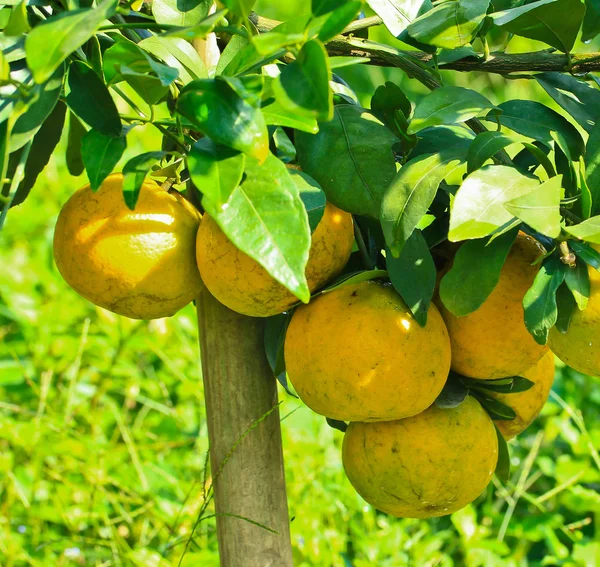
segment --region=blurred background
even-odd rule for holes
[[[195,532],[181,566],[218,566],[217,540],[212,505],[198,518],[204,495],[207,438],[195,316],[191,305],[171,319],[147,323],[124,319],[98,309],[77,296],[61,279],[52,261],[52,233],[60,206],[87,178],[71,178],[64,163],[65,138],[58,156],[50,162],[26,203],[12,210],[0,238],[0,441],[0,566],[121,566],[166,567],[178,564],[195,525]],[[505,487],[495,480],[475,504],[449,517],[429,521],[399,520],[375,511],[356,494],[343,474],[340,451],[342,435],[281,389],[284,450],[295,562],[297,567],[569,566],[594,567],[600,563],[600,380],[558,366],[551,399],[535,424],[510,446],[513,466],[511,480]],[[496,103],[515,98],[537,100],[556,108],[536,82],[477,74],[463,75],[444,72],[445,83],[473,87]],[[389,79],[400,84],[414,103],[425,89],[396,70],[356,66],[339,71],[366,106],[375,88]],[[122,163],[142,151],[160,149],[160,135],[150,127],[137,127],[128,136],[129,146]],[[305,2],[260,0],[256,12],[281,20],[300,13]],[[508,51],[530,51],[541,46],[514,38]],[[384,29],[372,29],[372,40],[395,42]],[[577,52],[598,50],[598,44],[578,45]],[[497,47],[507,38],[498,37]]]

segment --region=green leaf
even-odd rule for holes
[[[320,185],[311,177],[305,173],[290,168],[289,173],[297,188],[301,199],[307,212],[311,233],[314,232],[323,216],[326,204],[326,197],[324,192]]]
[[[291,390],[288,384],[285,368],[284,349],[285,336],[291,317],[291,313],[283,313],[272,317],[268,317],[265,322],[264,340],[266,356],[274,375],[288,394],[296,398],[297,397]]]
[[[372,270],[368,270],[345,274],[341,276],[336,280],[331,283],[325,288],[318,293],[325,293],[333,291],[347,285],[352,285],[380,278],[388,278],[388,273],[386,270],[374,269]]]
[[[495,25],[501,27],[505,30],[520,36],[544,42],[566,53],[571,51],[575,42],[585,14],[585,4],[580,0],[558,0],[549,2],[545,0],[541,0],[522,7],[509,10],[499,14],[492,14]]]
[[[481,390],[473,389],[469,392],[476,398],[493,420],[506,420],[504,421],[513,420],[516,416],[516,412],[509,406],[499,401],[495,398]]]
[[[354,0],[344,4],[331,13],[321,27],[317,38],[324,43],[341,33],[356,17],[362,6],[362,0]]]
[[[35,82],[42,83],[51,77],[54,72],[69,55],[83,45],[97,30],[100,26],[114,11],[117,4],[117,0],[104,0],[92,9],[83,9],[59,13],[34,28],[27,36],[25,46],[27,64],[33,75]]]
[[[226,207],[219,207],[205,196],[202,202],[205,209],[235,246],[263,266],[271,276],[283,285],[302,301],[306,303],[310,297],[310,293],[304,272],[311,242],[310,230],[306,211],[298,193],[296,186],[284,164],[270,153],[262,165],[257,160],[247,159],[244,182],[233,191]]]
[[[427,212],[435,196],[441,181],[454,170],[461,165],[461,160],[451,152],[439,154],[432,154],[419,156],[404,164],[392,181],[386,191],[383,199],[380,218],[387,245],[395,256],[399,256],[405,244],[422,218]]]
[[[105,135],[92,129],[83,136],[81,144],[81,151],[82,157],[92,190],[95,191],[100,188],[101,184],[114,169],[125,151],[127,143],[125,135],[117,138]]]
[[[466,399],[469,393],[469,389],[455,373],[451,371],[449,376],[442,390],[434,402],[434,405],[442,409],[449,409],[457,407]]]
[[[600,244],[600,216],[595,216],[576,225],[566,226],[563,229],[570,234],[576,237],[591,243]]]
[[[138,45],[162,61],[168,66],[178,70],[179,74],[179,79],[185,84],[197,79],[208,78],[208,72],[203,61],[197,52],[190,43],[181,38],[169,37],[152,36],[141,41]]]
[[[587,264],[596,270],[600,272],[600,252],[597,251],[589,245],[587,243],[575,241],[569,241],[569,245],[571,249],[575,252],[576,256],[582,260]]]
[[[588,269],[584,262],[576,262],[575,266],[566,270],[565,277],[565,284],[571,292],[580,310],[584,310],[587,306],[590,295],[590,282]]]
[[[474,379],[465,377],[461,378],[463,382],[473,389],[483,391],[489,391],[498,393],[509,394],[519,393],[530,390],[534,386],[534,382],[523,377],[517,376],[488,380]]]
[[[317,17],[327,14],[345,5],[349,0],[311,0],[311,10],[313,15]]]
[[[385,85],[380,85],[376,90],[371,100],[371,110],[378,118],[400,138],[405,137],[408,126],[408,118],[413,110],[410,102],[402,90],[395,84],[391,82],[386,82]]]
[[[187,157],[188,170],[193,183],[215,206],[220,207],[227,203],[233,191],[241,182],[246,161],[245,154],[241,153],[226,146],[222,146],[217,144],[209,138],[202,138],[192,145]]]
[[[557,310],[556,293],[565,278],[565,272],[568,268],[563,264],[557,256],[552,255],[544,261],[531,287],[525,295],[523,300],[525,325],[530,333],[537,342],[542,345],[546,344],[549,330],[553,327],[557,319]]]
[[[451,151],[465,161],[470,147],[476,135],[468,128],[461,126],[441,126],[436,127],[427,128],[419,132],[417,144],[411,154],[411,158],[419,155]]]
[[[69,121],[69,125],[68,140],[66,154],[66,163],[69,173],[73,176],[80,176],[84,170],[84,165],[81,152],[82,138],[87,132],[76,116],[71,111]]]
[[[244,48],[249,45],[249,40],[239,35],[233,35],[221,53],[216,69],[216,75],[222,75],[224,70],[238,53]]]
[[[276,98],[273,92],[274,78],[266,81],[263,97],[264,99],[261,109],[266,125],[275,125],[288,127],[314,134],[319,130],[316,118],[301,112],[297,107],[294,112],[289,110],[289,103],[286,107]]]
[[[542,184],[538,188],[531,192],[506,202],[505,207],[508,211],[540,233],[551,238],[557,238],[561,231],[561,223],[560,204],[562,188],[562,176],[559,175]]]
[[[178,78],[178,71],[169,67],[161,65],[164,71],[160,76],[150,75],[145,72],[137,72],[125,66],[120,67],[120,73],[122,77],[137,93],[148,105],[156,105],[169,91],[169,85]],[[156,63],[157,66],[161,64]]]
[[[596,0],[586,0],[586,11],[583,22],[581,40],[584,42],[588,42],[595,38],[600,32],[600,3]]]
[[[409,134],[418,132],[430,126],[461,123],[466,121],[486,111],[497,108],[486,98],[474,90],[461,87],[447,86],[436,89],[422,99],[417,105],[408,129]],[[448,0],[454,2],[456,0]]]
[[[37,133],[41,126],[53,110],[60,96],[65,70],[65,66],[60,66],[46,82],[36,86],[32,89],[31,98],[27,100],[28,105],[24,113],[20,115],[14,124],[11,131],[10,151],[13,152],[22,147]]]
[[[0,81],[7,81],[10,77],[10,65],[8,60],[5,56],[1,50],[0,52]]]
[[[202,39],[209,35],[214,29],[224,18],[227,13],[227,9],[221,9],[210,15],[205,18],[197,24],[189,27],[177,27],[166,31],[161,34],[161,37],[176,38],[181,38],[187,41],[192,41],[195,39]]]
[[[153,0],[152,5],[152,13],[157,23],[184,27],[193,26],[201,22],[207,15],[212,2],[209,0]]]
[[[558,331],[563,334],[568,331],[572,318],[577,308],[577,304],[574,295],[569,289],[566,284],[562,284],[559,288],[556,295],[557,305],[557,318],[555,326]],[[584,268],[587,270],[584,263]]]
[[[469,148],[467,159],[468,165],[468,174],[480,168],[484,163],[495,155],[501,150],[514,144],[526,142],[528,139],[515,134],[507,133],[496,131],[489,131],[480,133],[476,136]]]
[[[600,91],[587,83],[567,74],[556,72],[547,72],[534,75],[537,81],[552,98],[558,104],[571,116],[589,133],[593,127],[600,111]]]
[[[31,29],[28,19],[27,10],[26,11],[27,2],[23,1],[16,5],[12,8],[9,20],[3,31],[4,35],[9,36],[19,36],[28,33]]]
[[[369,6],[383,21],[388,30],[394,37],[398,37],[417,17],[425,6],[430,9],[431,5],[430,0],[366,0]]]
[[[267,158],[269,151],[268,131],[261,111],[247,102],[235,92],[231,86],[224,80],[218,78],[214,79],[198,80],[188,84],[181,92],[176,105],[177,112],[192,122],[197,128],[216,142],[243,152],[255,158],[261,162]]]
[[[495,474],[499,481],[507,484],[510,479],[510,468],[511,464],[510,459],[510,455],[507,442],[497,427],[495,427],[498,443],[498,460],[496,465]]]
[[[600,213],[600,121],[593,128],[588,139],[585,157],[585,178],[591,194],[591,214],[595,215]]]
[[[431,10],[422,15],[408,26],[406,30],[411,37],[422,43],[449,49],[459,47],[471,42],[486,14],[489,4],[489,0],[447,0],[438,4]]]
[[[407,240],[399,257],[395,258],[389,251],[386,255],[386,266],[392,284],[409,308],[418,324],[423,327],[426,325],[428,311],[436,284],[437,274],[436,268],[427,244],[420,230],[415,230]]]
[[[19,185],[16,193],[11,205],[13,207],[23,203],[29,194],[39,175],[48,163],[61,137],[64,125],[66,110],[64,103],[58,102],[33,139],[26,165],[24,178]]]
[[[368,215],[378,218],[383,195],[396,171],[395,161],[392,148],[397,139],[375,116],[365,109],[352,105],[337,105],[334,110],[334,120],[321,124],[320,131],[315,135],[296,132],[295,141],[299,163],[303,171],[314,177],[324,190],[329,201],[343,210],[356,214]]]
[[[345,433],[348,427],[348,425],[344,422],[340,420],[337,420],[332,418],[326,417],[326,421],[328,425],[332,428],[337,430],[343,433]]]
[[[165,156],[166,152],[160,151],[151,151],[136,156],[128,161],[123,168],[123,183],[122,187],[124,200],[127,206],[134,211],[139,195],[139,193],[146,177],[154,164]]]
[[[583,139],[575,127],[562,116],[553,110],[538,102],[526,100],[511,100],[497,106],[503,112],[498,115],[494,112],[485,119],[497,124],[499,122],[504,126],[520,134],[548,144],[553,141],[552,132],[559,132],[564,136],[573,159],[577,160],[584,151]]]
[[[283,68],[279,78],[273,85],[274,93],[282,105],[289,108],[293,111],[297,108],[302,112],[314,117],[319,121],[327,122],[333,118],[333,94],[329,86],[331,78],[331,71],[328,64],[328,57],[324,47],[319,41],[315,40],[306,43],[302,48],[294,61]]]
[[[68,80],[70,91],[66,98],[67,104],[72,111],[92,128],[106,135],[116,137],[121,134],[122,128],[120,117],[116,105],[104,83],[91,67],[81,61],[73,61],[69,67]]]
[[[439,291],[440,297],[445,307],[453,314],[458,317],[465,316],[477,310],[487,299],[498,283],[501,271],[507,256],[517,236],[518,228],[515,228],[489,242],[485,239],[478,239],[470,240],[462,244],[455,256],[451,269],[441,279]]]
[[[493,20],[495,25],[500,26],[510,23],[531,11],[536,10],[542,6],[556,2],[558,0],[541,0],[530,2],[524,5],[520,5],[522,4],[521,0],[517,0],[516,2],[510,2],[508,7],[500,11],[492,13],[489,17]],[[496,1],[493,6],[496,6]]]
[[[513,219],[513,215],[506,210],[503,204],[539,188],[539,181],[534,178],[528,177],[511,167],[496,165],[488,165],[474,172],[465,179],[456,194],[451,208],[449,238],[453,242],[464,240],[485,237]]]
[[[257,0],[223,0],[223,3],[228,10],[232,13],[242,18],[247,18],[251,11],[256,1]]]

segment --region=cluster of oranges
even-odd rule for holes
[[[349,423],[343,443],[343,461],[347,476],[358,492],[376,508],[400,517],[430,517],[453,513],[478,497],[492,478],[498,459],[498,438],[495,424],[477,400],[470,396],[458,406],[444,410],[435,404],[451,371],[478,381],[517,376],[527,377],[534,385],[525,392],[489,395],[514,408],[516,419],[495,422],[503,437],[510,438],[524,430],[537,416],[548,397],[554,374],[554,357],[547,347],[538,345],[524,327],[522,300],[539,268],[533,263],[545,252],[535,240],[521,233],[509,253],[494,291],[476,312],[457,318],[437,299],[430,309],[425,327],[417,324],[403,300],[389,283],[377,280],[338,286],[315,296],[309,304],[295,308],[285,339],[286,371],[300,398],[316,413]],[[127,208],[122,197],[123,175],[113,173],[96,193],[87,186],[76,192],[63,207],[56,226],[54,250],[57,267],[74,290],[94,304],[130,318],[149,319],[170,316],[193,300],[205,287],[224,305],[247,316],[267,317],[289,310],[298,300],[255,261],[237,249],[208,215],[202,216],[180,193],[166,191],[150,180],[143,184],[134,212]],[[339,275],[350,257],[354,241],[352,216],[329,203],[313,235],[306,275],[312,293]],[[552,334],[559,354],[565,339],[570,354],[573,342],[567,334],[580,332],[574,325],[566,335]],[[589,360],[589,350],[580,357]]]

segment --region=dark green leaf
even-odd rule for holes
[[[586,0],[586,11],[583,22],[582,29],[582,34],[581,38],[583,42],[588,42],[595,38],[600,32],[600,2],[597,0]]]
[[[395,84],[387,81],[385,84],[378,87],[371,100],[371,111],[389,128],[400,138],[407,136],[406,132],[408,127],[408,118],[412,111],[411,103],[401,89]]]
[[[206,67],[198,52],[193,48],[191,44],[181,38],[169,37],[152,36],[140,42],[138,45],[162,61],[170,67],[178,70],[179,74],[179,79],[185,84],[197,79],[208,78],[208,73]]]
[[[496,131],[488,131],[478,134],[475,138],[469,148],[467,159],[468,163],[468,174],[480,168],[487,161],[503,149],[514,144],[521,143],[528,139],[515,134],[507,133]]]
[[[462,379],[469,387],[476,390],[496,392],[496,393],[509,394],[519,393],[530,390],[534,386],[534,382],[523,377],[517,376],[505,378],[486,380],[467,378]]]
[[[504,207],[511,213],[541,234],[556,239],[561,233],[561,221],[560,206],[562,182],[562,176],[558,175],[547,181],[531,192],[506,202]]]
[[[591,195],[591,214],[595,215],[600,213],[600,121],[592,128],[587,144],[585,159],[585,176]]]
[[[339,277],[318,293],[325,293],[333,291],[347,285],[352,285],[380,278],[387,278],[389,273],[385,270],[376,269],[372,270],[368,270],[351,273],[347,273]]]
[[[493,420],[513,420],[516,416],[515,411],[510,407],[480,390],[473,389],[470,393],[475,397],[488,413]]]
[[[436,5],[433,9],[422,15],[408,26],[406,30],[411,37],[422,43],[444,48],[451,49],[467,44],[472,40],[485,16],[490,0],[447,0]]]
[[[499,481],[506,484],[510,479],[510,455],[507,443],[497,427],[495,427],[498,443],[498,459],[495,471],[495,474]]]
[[[465,316],[477,310],[485,301],[494,289],[499,279],[501,270],[509,251],[517,236],[519,229],[515,228],[488,243],[487,239],[480,239],[470,240],[461,245],[455,257],[451,268],[440,281],[440,297],[445,307],[457,317]]]
[[[418,136],[419,140],[411,154],[411,158],[419,155],[445,152],[450,151],[465,161],[466,161],[470,146],[475,137],[472,131],[462,126],[442,126],[438,127],[427,128],[419,132]]]
[[[19,185],[11,205],[13,207],[23,203],[29,194],[39,175],[43,170],[49,161],[60,139],[65,121],[66,109],[64,103],[58,102],[35,136],[33,140],[27,161],[24,178]]]
[[[284,164],[269,152],[263,164],[249,157],[246,163],[245,178],[242,184],[233,191],[226,207],[217,206],[205,196],[202,202],[205,209],[235,246],[263,266],[271,276],[283,285],[302,301],[308,302],[310,295],[304,271],[307,262],[311,239],[307,214],[295,184]]]
[[[496,165],[488,165],[474,172],[465,179],[456,194],[451,209],[449,239],[454,242],[464,240],[485,237],[504,225],[513,219],[513,215],[506,210],[504,203],[535,190],[540,186],[537,179],[528,177],[511,167]]]
[[[549,330],[555,325],[557,317],[557,310],[556,293],[559,287],[564,280],[567,268],[556,255],[552,255],[544,261],[531,287],[525,295],[523,300],[525,324],[530,333],[537,342],[542,345],[546,344]]]
[[[326,419],[327,423],[331,428],[335,429],[344,433],[346,432],[348,426],[345,422],[331,418],[327,417]]]
[[[448,379],[441,392],[435,400],[434,405],[443,409],[449,409],[457,407],[465,400],[469,393],[469,388],[464,385],[457,375],[451,372]]]
[[[97,74],[85,63],[81,61],[73,61],[69,68],[68,81],[70,92],[66,98],[66,102],[72,111],[92,128],[108,136],[118,137],[121,133],[122,127],[118,110],[106,86]]]
[[[314,16],[321,16],[335,10],[344,5],[349,1],[347,0],[311,0],[311,11]]]
[[[566,270],[565,277],[565,283],[571,292],[580,310],[584,310],[587,306],[590,295],[590,280],[587,265],[583,262],[576,262],[575,266]]]
[[[275,95],[283,106],[293,111],[298,109],[302,112],[314,117],[320,121],[327,122],[333,118],[333,96],[329,84],[331,77],[331,71],[328,64],[328,56],[322,44],[317,39],[306,43],[300,51],[293,62],[284,67],[278,80],[273,85]]]
[[[348,24],[352,22],[362,7],[362,1],[358,0],[354,0],[344,4],[331,13],[323,24],[318,35],[318,39],[322,42],[326,42],[342,32]]]
[[[103,59],[102,52],[99,40],[97,36],[94,36],[84,45],[83,50],[87,57],[87,62],[98,75],[102,77],[103,75]]]
[[[319,132],[315,135],[296,132],[295,141],[299,163],[304,171],[316,179],[326,193],[328,200],[343,210],[353,213],[378,217],[383,195],[394,175],[396,170],[392,147],[396,140],[392,133],[367,110],[353,105],[337,105],[334,110],[334,119],[330,122],[322,124]]]
[[[134,211],[139,195],[140,191],[145,179],[152,167],[158,161],[164,157],[165,152],[161,151],[153,151],[141,154],[129,160],[123,167],[123,183],[122,187],[124,200],[127,206]]]
[[[577,308],[577,304],[574,295],[569,289],[566,284],[562,284],[557,291],[556,297],[557,303],[557,319],[555,325],[556,329],[561,333],[565,334],[568,330],[573,316]],[[584,269],[588,270],[584,263]]]
[[[409,308],[418,324],[423,327],[426,325],[429,306],[435,289],[437,274],[436,268],[427,244],[420,230],[415,230],[406,242],[399,257],[395,259],[389,250],[386,256],[386,266],[392,284]]]
[[[195,186],[217,206],[223,206],[229,199],[233,191],[241,182],[245,165],[245,154],[241,153],[226,146],[222,146],[217,144],[209,138],[202,138],[193,145],[187,157],[187,163],[191,179]]]
[[[152,13],[157,23],[173,25],[184,27],[193,26],[201,22],[208,14],[209,9],[212,3],[210,0],[153,0],[152,5]]]
[[[499,120],[502,125],[523,135],[548,144],[553,141],[552,132],[561,132],[567,141],[572,158],[577,160],[584,150],[584,144],[581,136],[575,127],[562,116],[553,110],[538,102],[526,100],[512,100],[501,104],[497,107],[503,112],[499,115],[493,112],[486,119],[495,123]]]
[[[386,241],[392,253],[396,256],[400,254],[405,244],[429,208],[443,179],[461,165],[461,160],[451,152],[418,156],[404,164],[387,188],[382,202],[380,218]]]
[[[544,89],[554,100],[588,132],[592,130],[600,111],[600,91],[587,83],[567,74],[557,72],[538,73],[534,77]]]
[[[178,70],[155,63],[156,66],[160,65],[164,69],[160,77],[155,75],[150,75],[145,72],[137,72],[125,66],[120,67],[121,77],[134,89],[147,104],[152,105],[157,104],[169,91],[168,85],[177,79],[178,75]]]
[[[414,115],[409,125],[408,133],[415,133],[428,127],[437,125],[462,123],[486,111],[496,108],[489,100],[476,91],[462,87],[446,86],[434,90],[420,101],[415,108]],[[452,3],[456,3],[456,0],[448,0]]]
[[[125,135],[117,138],[107,136],[92,129],[83,136],[81,143],[81,154],[90,183],[92,190],[95,191],[99,188],[108,175],[112,172],[124,153],[127,144]]]
[[[285,372],[284,345],[286,332],[291,318],[289,314],[285,313],[266,318],[265,323],[264,340],[266,356],[275,377]]]
[[[320,185],[311,177],[305,173],[290,168],[289,172],[299,192],[300,197],[306,209],[308,215],[309,225],[312,233],[317,227],[323,216],[326,204],[326,197],[324,192]]]
[[[69,173],[73,176],[79,176],[84,170],[84,165],[81,152],[82,138],[87,132],[81,123],[73,113],[70,113],[69,124],[68,141],[66,153],[66,163]]]
[[[541,41],[565,52],[570,52],[576,40],[585,12],[585,4],[580,0],[562,0],[550,1],[542,0],[524,6],[493,15],[495,25],[517,35],[531,39]]]
[[[583,242],[573,241],[569,241],[569,245],[578,258],[582,259],[584,262],[598,271],[600,271],[600,253],[593,248],[589,245]]]
[[[27,36],[25,46],[27,63],[37,83],[42,83],[51,77],[54,72],[69,55],[84,44],[95,32],[98,28],[114,11],[117,4],[117,0],[103,0],[96,8],[76,10],[59,13],[34,28]]]
[[[65,72],[65,67],[61,65],[54,73],[47,82],[33,88],[31,101],[25,112],[19,116],[12,128],[11,133],[10,147],[12,152],[24,146],[38,131],[43,123],[53,110],[59,98],[61,92],[63,79]]]
[[[218,78],[193,81],[182,90],[177,102],[177,111],[183,116],[189,119],[197,128],[217,142],[243,152],[255,158],[261,162],[267,158],[269,145],[267,128],[261,111],[247,103],[244,99],[240,97],[226,81]]]

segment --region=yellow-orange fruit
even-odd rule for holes
[[[413,318],[407,306],[391,285],[369,281],[344,286],[316,297],[310,304],[299,307],[294,314],[287,331],[284,348],[286,367],[290,380],[299,396],[313,411],[331,418],[346,421],[382,421],[398,419],[419,413],[431,405],[441,391],[447,378],[450,365],[450,344],[444,323],[436,307],[431,305],[426,326],[421,328]]]
[[[512,420],[496,420],[496,425],[506,440],[510,439],[519,434],[529,427],[541,411],[549,396],[554,377],[555,369],[554,356],[553,352],[548,352],[539,362],[527,371],[522,373],[522,376],[532,381],[534,385],[528,390],[523,392],[504,394],[487,391],[494,398],[513,409],[517,416]]]
[[[210,216],[204,214],[197,237],[197,262],[204,283],[213,296],[224,305],[241,314],[257,317],[267,317],[286,311],[299,300],[282,285],[270,276],[268,272],[253,259],[235,247]],[[327,282],[340,273],[347,262],[352,251],[353,239],[353,223],[351,215],[340,210],[328,203],[325,208],[323,216],[312,235],[312,241],[305,273],[311,292],[323,287]]]
[[[590,294],[586,308],[582,312],[575,307],[567,332],[563,334],[554,327],[549,334],[549,345],[551,350],[565,363],[581,373],[595,376],[600,375],[600,272],[588,266],[588,271],[590,282]],[[596,250],[600,252],[600,245],[592,245]]]
[[[346,431],[343,443],[343,464],[350,482],[361,496],[375,508],[398,517],[425,518],[447,515],[462,508],[477,498],[487,486],[495,470],[498,457],[498,438],[493,424],[487,413],[475,399],[469,395],[462,404],[452,409],[443,409],[433,406],[416,416],[396,421],[377,423],[351,423]]]
[[[123,175],[112,173],[95,193],[87,184],[71,196],[59,214],[54,236],[54,256],[58,269],[68,284],[79,294],[96,305],[121,315],[136,319],[153,319],[172,315],[192,301],[202,291],[202,284],[195,260],[195,238],[200,220],[199,212],[178,193],[169,193],[152,181],[147,180],[143,183],[135,210],[130,210],[124,202],[122,191]]]
[[[456,372],[469,377],[479,379],[491,379],[518,375],[538,362],[549,348],[539,345],[526,329],[524,319],[523,298],[533,282],[540,266],[531,264],[545,251],[535,239],[520,233],[510,251],[500,274],[498,283],[484,303],[474,312],[462,317],[457,317],[447,310],[438,297],[436,302],[447,325],[452,347],[452,369]]]

